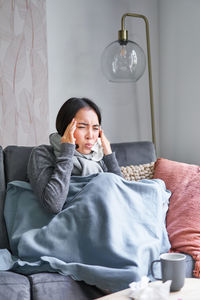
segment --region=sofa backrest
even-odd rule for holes
[[[4,220],[3,212],[4,208],[4,202],[6,187],[5,178],[4,167],[3,154],[3,150],[1,146],[0,147],[0,248],[7,248],[8,246],[8,241],[6,228]]]
[[[4,219],[3,213],[6,188],[7,183],[11,181],[16,180],[28,181],[27,174],[27,165],[31,151],[32,151],[33,147],[15,146],[7,146],[3,151],[0,146],[0,248],[9,248],[7,234]],[[126,166],[131,164],[135,164],[133,165],[148,163],[156,160],[155,148],[152,142],[131,142],[127,143],[119,143],[111,144],[112,148],[115,152],[120,166]]]
[[[111,144],[112,148],[112,150],[116,153],[116,157],[120,166],[136,165],[150,163],[150,162],[154,162],[156,159],[156,155],[155,148],[153,143],[148,141],[140,141],[142,142],[137,142],[119,143],[115,143]]]
[[[11,181],[18,180],[24,181],[28,181],[27,174],[27,165],[31,151],[32,151],[33,147],[17,146],[9,146],[4,149],[4,162],[5,176],[6,184]]]
[[[27,181],[27,172],[26,172],[29,156],[33,147],[15,146],[7,146],[3,151],[1,146],[0,149],[0,249],[9,248],[9,244],[7,234],[3,213],[4,209],[4,203],[5,199],[6,187],[7,183],[14,180],[18,180]]]

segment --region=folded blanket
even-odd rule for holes
[[[12,255],[6,250],[0,250],[0,270],[7,270],[11,269],[24,274],[45,271],[58,272],[65,275],[69,275],[76,280],[82,280],[89,284],[112,291],[116,291],[127,287],[130,282],[140,280],[142,276],[146,275],[151,277],[150,270],[151,261],[159,258],[160,253],[167,252],[170,247],[165,222],[166,205],[170,196],[170,192],[166,190],[164,182],[158,179],[135,182],[127,181],[119,176],[109,173],[100,173],[100,174],[83,177],[79,176],[72,176],[68,197],[63,210],[57,215],[48,214],[41,206],[33,192],[29,183],[17,181],[8,184],[5,208],[5,218],[11,247]]]

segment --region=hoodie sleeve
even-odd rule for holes
[[[30,183],[35,193],[44,207],[45,208],[52,213],[57,213],[61,211],[66,200],[69,188],[70,179],[73,166],[73,162],[72,158],[74,154],[75,145],[67,143],[62,143],[60,149],[60,155],[56,158],[54,154],[51,147],[49,146],[42,145],[33,149],[29,160],[27,172]]]
[[[122,176],[120,168],[118,162],[116,158],[115,152],[111,152],[113,153],[104,156],[103,159],[103,160],[105,164],[107,169],[106,171],[109,172],[113,173],[117,175]]]

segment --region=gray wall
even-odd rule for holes
[[[200,9],[200,0],[160,0],[158,3],[159,12],[160,46],[160,62],[159,66],[160,82],[160,151],[160,155],[175,160],[200,164],[200,136],[199,132],[200,122],[200,36],[200,19],[199,15]]]
[[[147,71],[137,84],[127,83],[109,83],[104,77],[101,71],[100,64],[101,54],[106,46],[111,42],[117,39],[117,35],[121,25],[121,16],[127,12],[135,12],[144,14],[148,17],[150,24],[152,51],[152,59],[154,76],[155,96],[155,102],[158,98],[158,44],[157,39],[158,35],[157,26],[157,0],[90,0],[75,0],[71,1],[61,0],[47,0],[47,29],[49,76],[49,94],[50,120],[50,131],[54,131],[55,118],[58,110],[62,103],[71,96],[83,96],[92,98],[98,104],[102,110],[103,118],[103,128],[108,138],[113,142],[140,140],[150,140],[151,136],[149,98],[149,91]],[[145,25],[143,20],[132,18],[127,18],[127,28],[129,31],[129,38],[134,40],[142,46],[146,52]]]
[[[136,84],[126,83],[119,84],[107,82],[101,73],[100,64],[101,53],[106,45],[117,38],[117,32],[120,28],[121,16],[127,12],[134,12],[146,15],[150,24],[150,32],[153,74],[153,80],[157,143],[157,155],[169,159],[194,163],[199,163],[200,151],[199,126],[200,96],[200,37],[199,33],[200,23],[199,13],[200,9],[200,0],[83,0],[75,0],[71,1],[63,0],[47,0],[47,26],[49,85],[50,131],[55,131],[55,119],[58,109],[65,100],[72,96],[82,96],[91,97],[101,107],[103,115],[103,128],[111,142],[142,140],[151,140],[148,76],[146,72]],[[144,25],[142,21],[127,17],[127,28],[129,32],[129,38],[136,41],[146,50]]]

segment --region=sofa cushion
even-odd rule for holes
[[[158,178],[163,179],[167,187],[172,193],[170,200],[168,213],[167,214],[167,229],[171,245],[171,251],[180,252],[192,255],[193,259],[196,261],[193,273],[194,277],[200,277],[200,167],[196,165],[192,165],[184,163],[168,160],[160,157],[155,163],[154,178]]]
[[[5,300],[29,300],[31,299],[30,292],[30,284],[28,278],[22,275],[11,272],[3,271],[4,272],[0,272],[0,299]]]
[[[59,274],[53,273],[37,273],[39,274],[30,275],[29,277],[32,288],[32,299],[35,300],[78,300],[86,300],[98,298],[104,295],[102,291],[98,289],[94,286],[90,286],[81,281],[75,281],[68,276],[64,276]]]

